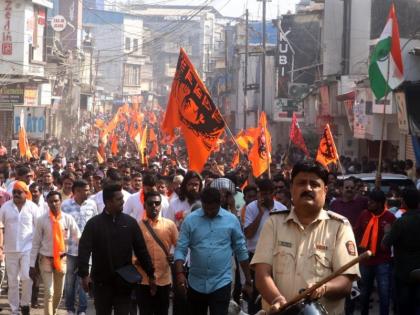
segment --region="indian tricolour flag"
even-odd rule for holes
[[[401,55],[400,40],[398,25],[394,4],[392,4],[385,27],[380,37],[371,57],[371,62],[369,66],[369,77],[371,85],[371,88],[377,100],[379,100],[402,83],[404,79],[403,74],[403,64]]]

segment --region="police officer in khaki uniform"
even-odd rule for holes
[[[306,161],[295,165],[292,172],[292,179],[291,192],[294,208],[290,211],[274,213],[267,220],[261,233],[251,265],[255,268],[256,276],[256,286],[262,296],[264,309],[277,310],[289,300],[297,295],[301,289],[307,288],[321,280],[357,256],[354,235],[349,221],[344,217],[332,212],[323,210],[327,189],[328,172],[318,163],[311,161]],[[325,307],[330,315],[344,314],[344,298],[351,292],[352,282],[360,277],[359,268],[356,264],[345,272],[347,273],[337,277],[316,290],[311,296],[312,300],[320,297],[320,301]]]

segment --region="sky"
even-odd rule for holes
[[[244,15],[246,7],[249,11],[249,16],[251,20],[261,19],[262,15],[262,1],[252,0],[164,0],[166,1],[158,0],[145,0],[145,3],[165,3],[169,4],[192,5],[201,5],[208,2],[224,15],[227,16],[238,17]],[[287,11],[294,11],[295,5],[300,0],[272,0],[267,3],[267,19],[271,19],[277,17],[277,11],[281,14],[287,13]]]

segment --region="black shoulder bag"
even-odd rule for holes
[[[173,255],[171,255],[165,246],[152,227],[147,220],[143,220],[143,222],[145,226],[148,230],[155,241],[163,251],[165,253],[170,269],[171,269],[172,277],[174,280],[175,271],[174,264],[174,260]]]

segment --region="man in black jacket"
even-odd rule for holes
[[[155,295],[156,287],[153,265],[145,244],[144,239],[137,222],[128,215],[122,213],[124,203],[121,184],[117,183],[109,183],[103,188],[104,211],[87,222],[79,243],[78,273],[81,278],[84,290],[88,290],[90,281],[89,272],[89,259],[92,254],[92,267],[91,274],[93,285],[93,294],[95,302],[96,315],[110,315],[113,309],[115,315],[128,315],[130,308],[130,296],[132,288],[126,284],[116,273],[117,269],[131,264],[133,251],[141,266],[147,275],[151,284],[151,294]]]

